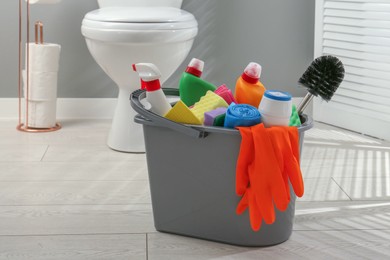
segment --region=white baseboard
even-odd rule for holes
[[[116,104],[116,98],[57,98],[57,119],[66,119],[70,118],[75,119],[81,118],[102,119],[111,119],[113,115]],[[0,119],[16,119],[18,116],[18,98],[0,98]],[[312,105],[311,103],[305,111],[306,114],[312,116]],[[298,105],[303,98],[297,97],[299,98],[293,98],[293,103]]]
[[[71,118],[76,119],[81,118],[104,119],[111,119],[113,115],[116,104],[117,98],[57,98],[57,119],[66,119]],[[0,119],[14,119],[18,117],[18,98],[0,98]]]

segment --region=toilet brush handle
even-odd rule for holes
[[[309,92],[309,93],[306,94],[306,95],[299,105],[297,109],[298,114],[301,115],[305,109],[312,100],[314,96],[314,95]]]

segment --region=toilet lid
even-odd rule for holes
[[[169,7],[106,7],[89,12],[85,17],[83,23],[87,23],[89,28],[95,23],[97,27],[102,28],[102,24],[106,24],[109,29],[154,29],[162,30],[167,29],[167,30],[192,28],[197,27],[197,21],[193,15],[181,9]]]

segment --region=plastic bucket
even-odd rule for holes
[[[295,194],[291,194],[291,201],[287,210],[283,212],[276,210],[276,220],[274,224],[268,225],[263,222],[260,231],[254,232],[250,226],[248,211],[241,215],[237,215],[235,210],[240,199],[235,192],[235,172],[241,139],[239,130],[218,127],[190,126],[176,123],[148,111],[144,109],[140,101],[145,97],[145,92],[137,89],[130,97],[132,107],[140,114],[136,116],[135,121],[143,125],[148,170],[155,228],[160,231],[242,246],[268,246],[282,243],[291,236],[295,210]],[[305,115],[301,117],[303,125],[299,127],[300,145],[301,149],[304,136],[304,132],[314,126],[311,118]],[[178,89],[163,89],[166,95],[179,96]]]

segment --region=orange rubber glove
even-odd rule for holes
[[[260,230],[262,222],[262,218],[255,195],[251,187],[248,187],[244,195],[240,201],[237,207],[236,212],[239,216],[241,214],[246,210],[244,209],[249,208],[249,214],[250,222],[252,230],[256,231]]]
[[[286,191],[282,173],[271,141],[262,123],[252,127],[239,127],[242,138],[239,157],[238,157],[236,173],[236,191],[238,195],[244,195],[237,208],[237,214],[242,213],[249,206],[251,226],[255,230],[259,230],[262,217],[267,224],[272,224],[275,220],[274,202],[279,210],[283,211],[287,209],[289,202],[289,197]]]
[[[274,207],[274,202],[277,209],[284,211],[286,210],[290,201],[285,186],[285,184],[276,153],[271,140],[263,124],[258,124],[258,125],[251,127],[255,149],[254,171],[249,171],[250,183],[253,190],[262,216],[266,224],[272,224],[276,219]]]
[[[239,215],[243,213],[247,207],[249,210],[249,214],[251,227],[254,231],[258,231],[261,227],[262,219],[261,214],[252,189],[251,189],[249,181],[249,172],[253,171],[254,163],[254,153],[255,155],[254,146],[252,132],[250,127],[237,127],[240,132],[242,139],[240,147],[240,151],[237,162],[236,171],[236,192],[238,196],[243,196],[240,201],[236,209],[236,213]]]
[[[241,141],[240,149],[236,167],[236,194],[239,196],[243,196],[245,192],[249,185],[249,167],[253,165],[255,150],[254,152],[254,145],[253,140],[252,131],[250,127],[236,127],[240,132],[242,140]]]
[[[289,180],[292,185],[293,189],[295,193],[298,197],[302,197],[304,192],[304,185],[299,162],[299,140],[298,129],[295,127],[270,127],[272,128],[267,128],[267,132],[272,142],[275,152],[277,156],[281,171],[283,172],[283,178],[285,183],[286,191],[290,197]]]

